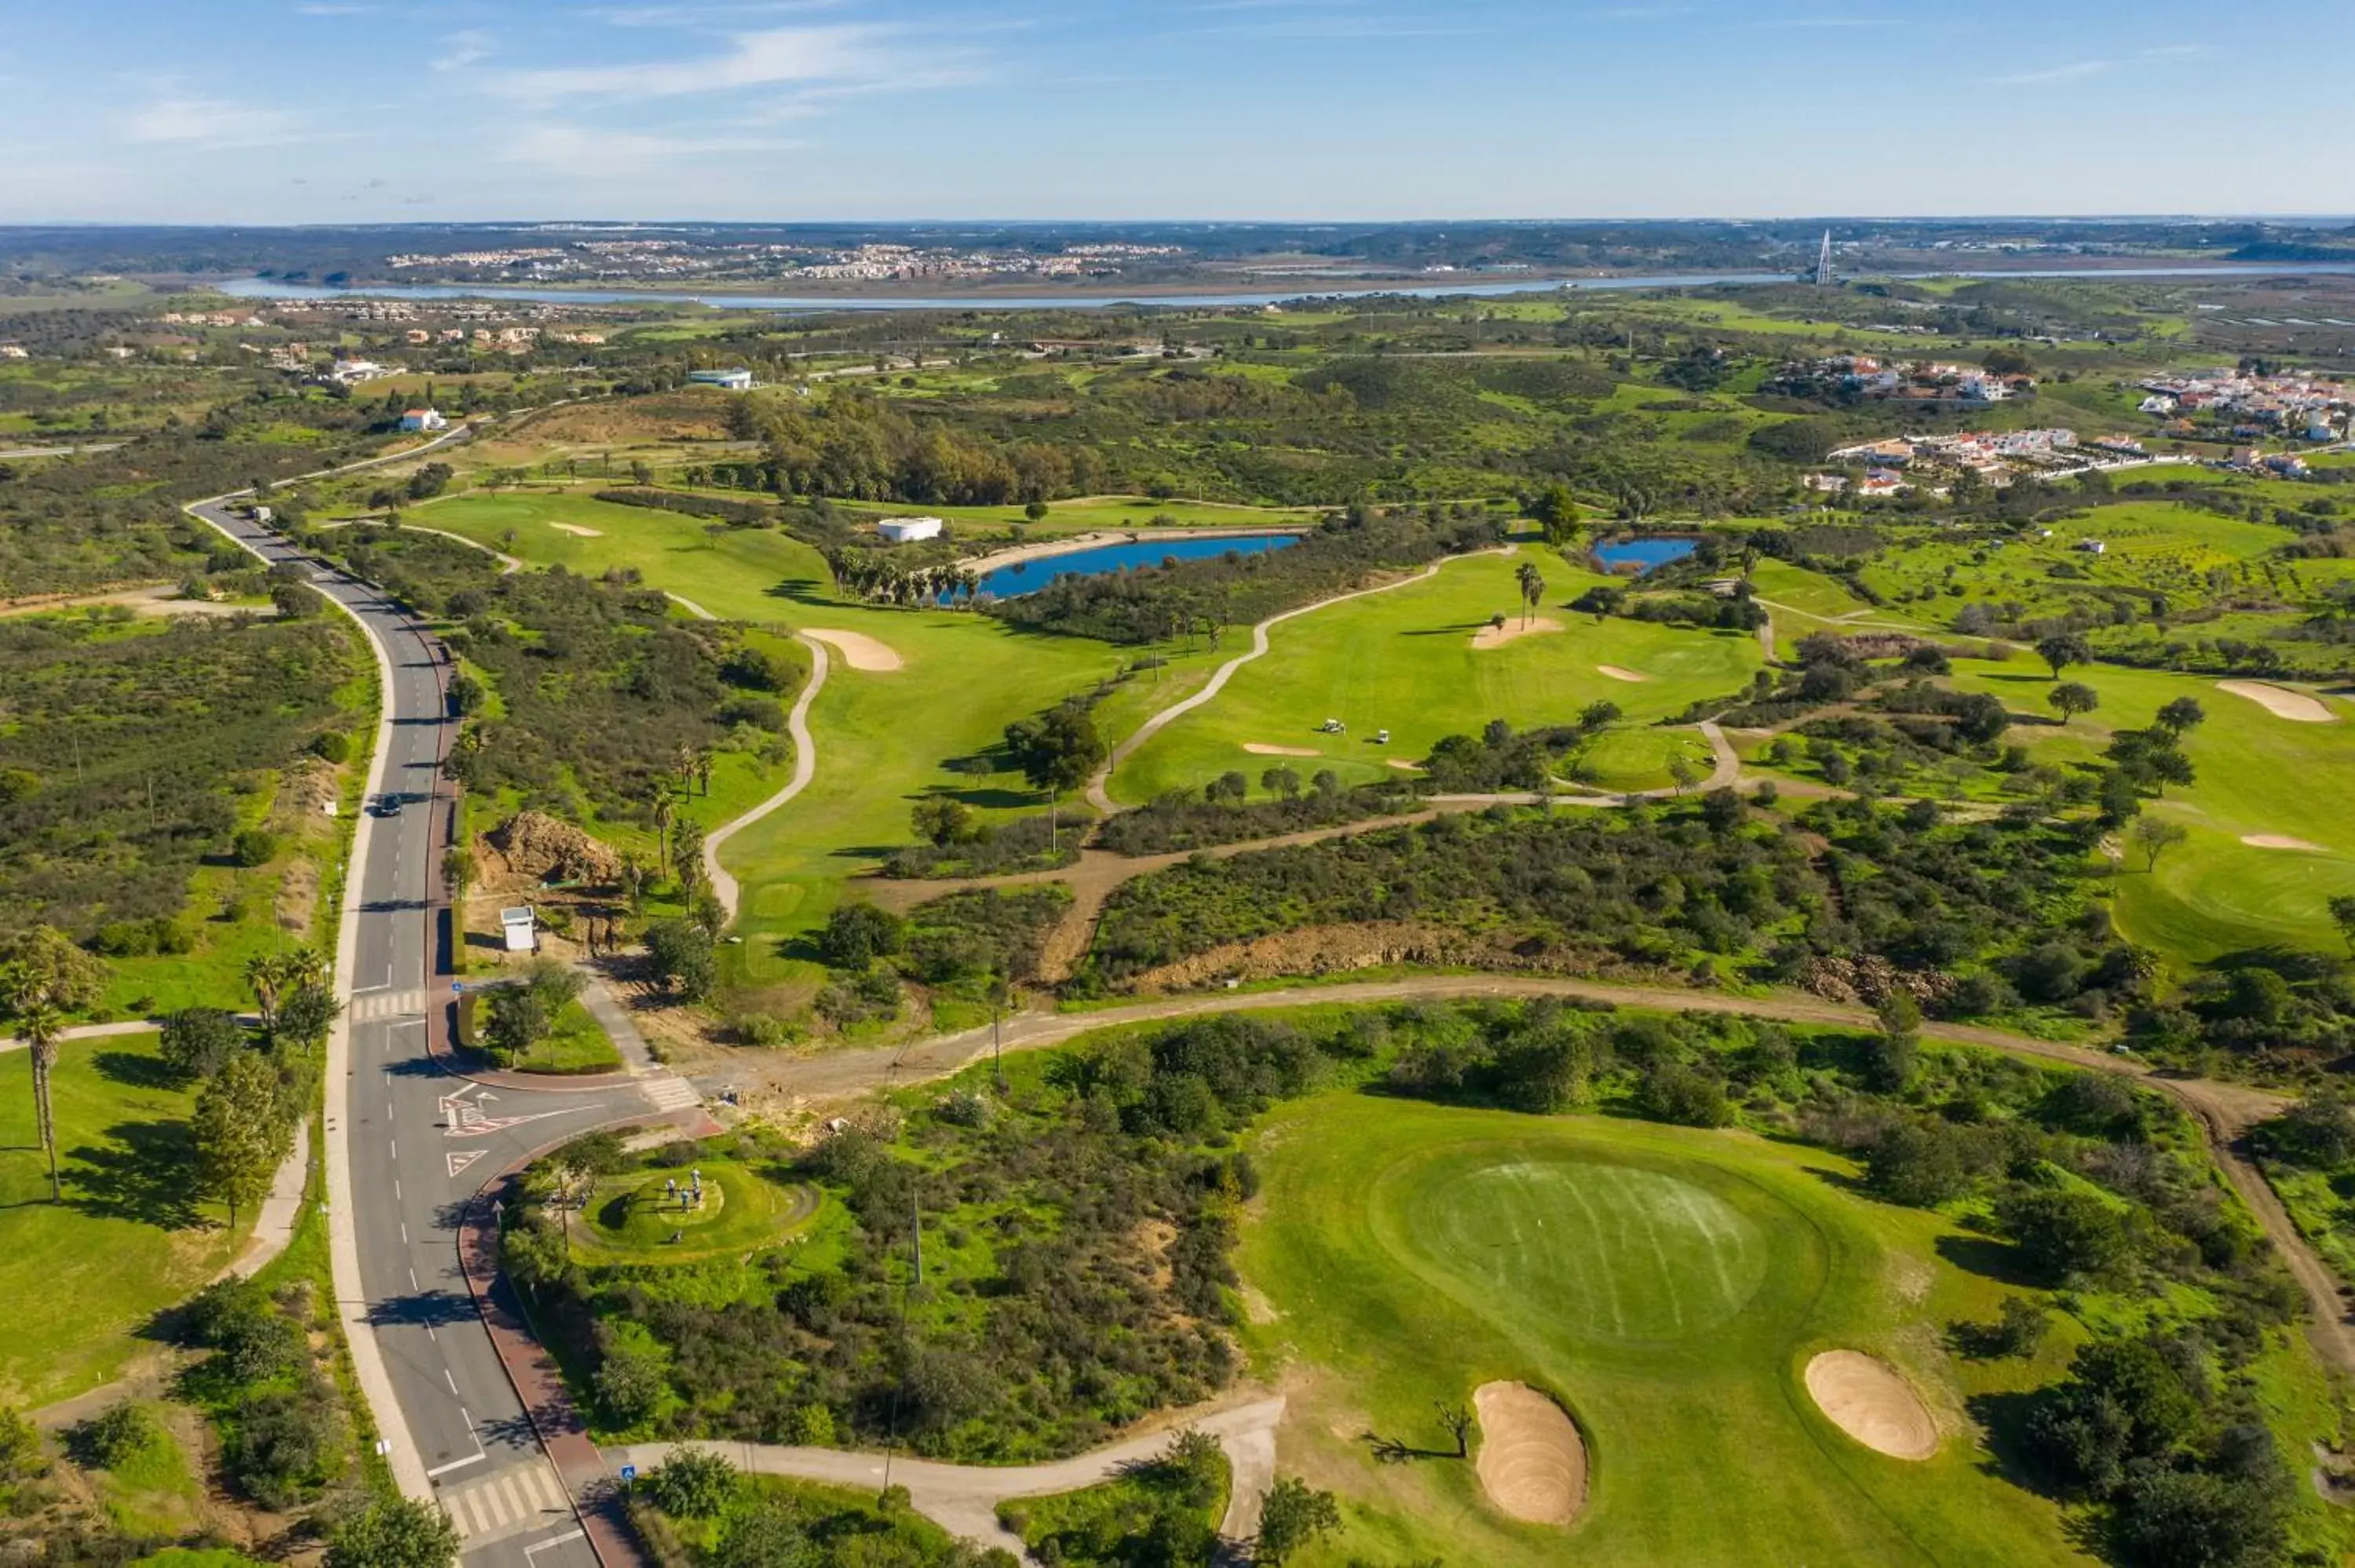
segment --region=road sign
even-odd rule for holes
[[[636,1478],[637,1473],[636,1467],[633,1464],[623,1464],[619,1470],[619,1478],[624,1484],[632,1482]]]

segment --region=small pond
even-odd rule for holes
[[[1264,553],[1297,543],[1301,535],[1295,533],[1178,538],[1166,537],[1100,545],[1008,564],[982,575],[978,592],[1004,599],[1032,593],[1062,577],[1103,575],[1124,569],[1160,566],[1166,559],[1190,560],[1215,557],[1232,552],[1246,555]]]
[[[1602,544],[1594,546],[1591,554],[1605,571],[1615,572],[1631,567],[1640,575],[1695,554],[1699,541],[1689,537],[1654,536]]]

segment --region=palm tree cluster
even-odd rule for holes
[[[826,561],[839,587],[868,600],[892,605],[929,606],[943,602],[960,608],[971,606],[979,590],[980,575],[960,563],[907,566],[887,555],[876,551],[837,548],[826,553]]]
[[[48,1160],[53,1201],[62,1201],[50,1084],[68,1013],[94,1006],[104,991],[105,972],[101,965],[63,934],[48,927],[35,927],[11,938],[0,951],[0,1007],[13,1021],[29,1053],[38,1137]]]
[[[254,996],[263,1034],[274,1037],[282,1007],[289,998],[308,986],[325,986],[330,969],[326,959],[316,948],[305,944],[278,954],[256,954],[248,959],[243,974],[248,987]]]

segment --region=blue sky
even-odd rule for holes
[[[2116,212],[2295,213],[2355,210],[2355,154],[2338,112],[2355,58],[2355,8],[2343,0],[2277,0],[2250,16],[2206,0],[616,0],[613,5],[522,0],[5,0],[0,15],[0,221],[320,222],[587,217],[780,219],[965,217],[1396,218]]]

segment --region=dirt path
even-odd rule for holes
[[[871,1492],[879,1490],[888,1470],[890,1483],[907,1487],[913,1508],[953,1533],[986,1547],[999,1547],[1030,1562],[1021,1540],[1000,1526],[996,1514],[1000,1502],[1063,1493],[1096,1484],[1164,1452],[1172,1432],[1189,1426],[1218,1438],[1229,1458],[1234,1482],[1220,1534],[1233,1542],[1255,1535],[1262,1504],[1273,1478],[1274,1433],[1286,1407],[1284,1398],[1278,1396],[1220,1408],[1176,1413],[1143,1433],[1072,1458],[1050,1464],[1004,1467],[953,1465],[870,1453],[710,1440],[677,1444],[650,1443],[602,1449],[609,1468],[632,1464],[642,1476],[683,1446],[724,1457],[749,1473],[789,1476]]]
[[[1569,979],[1504,976],[1434,976],[1161,999],[1075,1013],[1028,1013],[1007,1021],[1002,1033],[1005,1049],[1033,1050],[1062,1044],[1088,1031],[1116,1025],[1241,1011],[1456,998],[1552,996],[1615,1002],[1623,1006],[1753,1016],[1784,1022],[1870,1029],[1878,1024],[1870,1010],[1797,994],[1744,997],[1656,986],[1626,986]],[[2253,1086],[2163,1074],[2131,1057],[1976,1025],[1930,1022],[1923,1035],[2136,1078],[2182,1104],[2200,1126],[2211,1155],[2275,1246],[2308,1300],[2310,1337],[2327,1363],[2343,1373],[2355,1374],[2355,1330],[2338,1280],[2301,1234],[2254,1163],[2244,1135],[2253,1125],[2280,1111],[2286,1097]],[[880,1088],[946,1076],[987,1055],[992,1030],[986,1027],[896,1045],[777,1063],[762,1073],[778,1089],[814,1101],[837,1101]]]
[[[790,802],[808,787],[814,777],[817,753],[807,720],[811,705],[826,681],[830,660],[825,644],[802,637],[813,658],[811,675],[788,716],[788,729],[794,749],[794,770],[789,781],[776,794],[709,832],[703,846],[703,860],[707,876],[731,922],[740,912],[741,891],[737,880],[721,866],[719,849],[739,832]]]
[[[1509,546],[1446,557],[1412,575],[1335,596],[1269,617],[1252,628],[1252,647],[1221,665],[1200,690],[1146,718],[1132,735],[1113,747],[1103,768],[1086,783],[1084,794],[1088,802],[1105,816],[1123,810],[1109,796],[1107,785],[1112,774],[1123,761],[1167,725],[1215,699],[1237,671],[1270,652],[1270,633],[1276,625],[1346,602],[1429,580],[1451,561],[1469,559],[1480,555],[1510,554]]]

